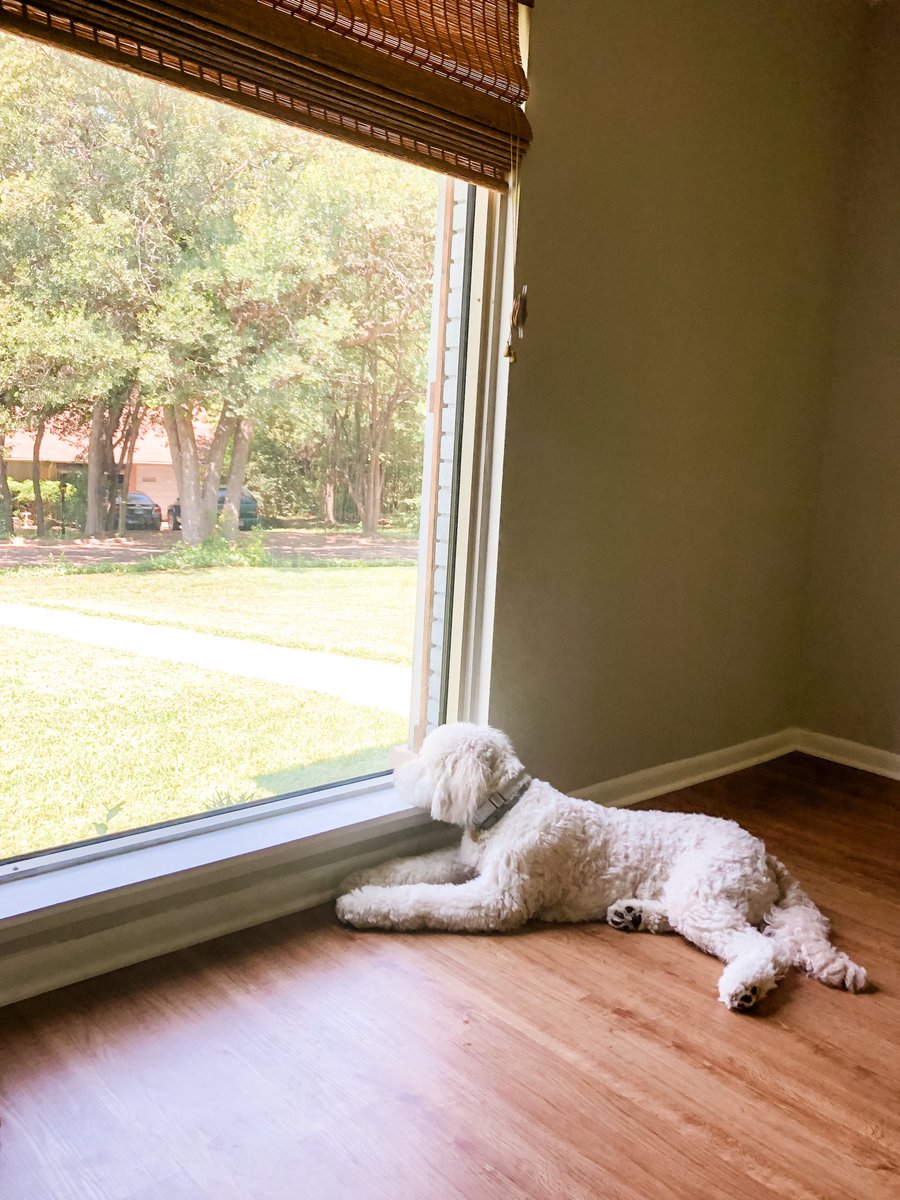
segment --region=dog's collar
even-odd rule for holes
[[[496,791],[478,805],[471,824],[476,831],[484,831],[491,828],[518,803],[532,783],[532,779],[522,768],[503,788]]]

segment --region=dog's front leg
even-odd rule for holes
[[[339,889],[341,893],[349,892],[366,885],[391,886],[412,883],[440,883],[459,884],[472,877],[475,870],[462,861],[460,845],[447,849],[442,849],[421,855],[396,858],[369,868],[363,868],[343,880]]]
[[[336,908],[339,919],[358,928],[373,928],[403,930],[428,929],[468,932],[506,931],[525,923],[531,915],[519,892],[499,888],[480,877],[457,885],[449,884],[415,883],[392,887],[365,886],[339,897]]]

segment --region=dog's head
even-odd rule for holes
[[[400,794],[410,803],[431,813],[434,819],[462,826],[471,823],[479,804],[518,773],[522,766],[507,736],[497,729],[466,723],[457,723],[438,728],[425,738],[418,756],[396,768],[395,782]]]

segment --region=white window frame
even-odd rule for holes
[[[452,832],[406,804],[397,793],[387,774],[213,814],[208,814],[18,860],[0,868],[0,1005],[326,901],[350,869],[398,853],[415,853],[446,842]],[[452,567],[453,615],[446,647],[444,714],[447,720],[487,719],[499,514],[499,499],[508,366],[502,355],[504,321],[512,300],[512,262],[506,235],[508,199],[482,189],[474,189],[470,222],[471,263],[456,530],[457,551]]]

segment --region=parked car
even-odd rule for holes
[[[256,499],[247,488],[242,488],[239,507],[239,529],[244,531],[254,528],[258,523],[258,504]],[[167,512],[169,527],[172,531],[181,529],[181,513],[180,498],[176,498],[174,504],[170,505]],[[226,489],[223,485],[219,488],[218,499],[218,509],[220,513],[225,502]]]
[[[136,492],[129,492],[127,496],[125,519],[125,528],[135,530],[160,530],[162,521],[162,514],[160,506],[144,493]],[[114,523],[118,524],[119,502],[117,498],[115,505]]]

